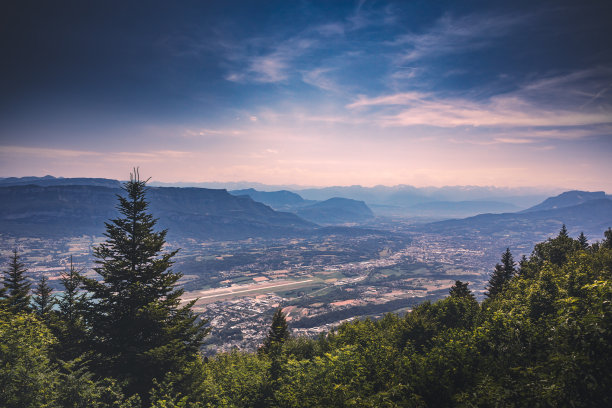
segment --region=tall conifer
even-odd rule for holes
[[[30,294],[31,284],[27,279],[25,275],[26,271],[25,264],[21,262],[17,250],[15,249],[10,259],[8,268],[3,273],[3,283],[5,291],[3,302],[8,310],[14,313],[27,312],[31,312],[31,298]]]
[[[493,273],[490,278],[485,295],[491,299],[495,297],[504,290],[505,287],[511,279],[516,274],[515,263],[508,247],[505,252],[502,254],[501,263],[496,265]]]
[[[465,283],[457,279],[455,283],[449,290],[449,294],[451,297],[475,299],[474,295],[468,287],[469,283]]]
[[[285,314],[282,312],[282,308],[278,307],[273,316],[271,325],[263,344],[260,349],[260,352],[267,353],[280,346],[289,338],[290,334],[289,332]]]
[[[127,196],[118,196],[119,202],[117,208],[121,216],[106,223],[106,241],[94,249],[97,266],[94,270],[100,275],[101,280],[83,279],[85,287],[91,296],[91,316],[93,341],[102,363],[98,368],[102,373],[127,381],[127,391],[137,393],[146,399],[154,379],[162,380],[166,373],[180,368],[196,356],[207,330],[203,327],[206,321],[199,321],[191,309],[194,301],[181,306],[179,300],[184,291],[175,287],[182,274],[171,271],[172,259],[178,251],[162,252],[167,230],[155,232],[156,219],[147,212],[146,181],[140,180],[137,168],[123,187]]]
[[[52,290],[48,283],[48,278],[44,275],[42,275],[33,291],[34,309],[35,313],[42,319],[46,321],[52,309],[55,302],[52,296]]]
[[[603,248],[612,249],[612,228],[608,228],[604,233],[604,239],[601,244],[601,245]]]
[[[588,239],[587,238],[584,233],[585,232],[581,232],[578,238],[578,242],[580,249],[585,250],[587,250],[589,247]]]
[[[53,327],[54,333],[58,339],[58,354],[60,358],[67,361],[77,358],[86,351],[87,327],[85,317],[86,305],[86,295],[80,290],[83,278],[80,273],[75,267],[71,255],[69,270],[61,274],[61,283],[64,289],[62,294],[58,297],[58,321]]]

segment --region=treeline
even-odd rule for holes
[[[171,270],[173,253],[162,252],[166,231],[154,232],[155,221],[147,211],[145,183],[135,175],[125,186],[127,197],[120,197],[118,208],[123,216],[106,224],[108,239],[95,250],[99,280],[87,279],[73,267],[62,277],[63,293],[54,298],[43,279],[30,289],[17,251],[5,271],[0,297],[0,407],[448,407],[612,407],[612,229],[606,231],[603,241],[589,244],[585,237],[571,238],[563,227],[558,236],[536,245],[531,256],[516,263],[508,249],[492,272],[484,302],[477,302],[466,283],[457,281],[444,300],[422,303],[404,316],[389,314],[378,320],[353,321],[315,339],[291,337],[282,311],[277,310],[263,346],[255,353],[230,352],[204,360],[197,351],[208,329],[191,310],[192,304],[180,305],[181,291],[174,286],[180,275]]]

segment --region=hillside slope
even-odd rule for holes
[[[305,219],[316,223],[327,224],[360,223],[368,220],[374,217],[374,215],[368,206],[362,201],[336,197],[317,203],[305,207],[299,208],[295,211],[299,216]]]
[[[501,233],[510,234],[514,233],[529,234],[536,236],[547,236],[559,230],[561,225],[565,224],[571,233],[585,232],[588,236],[596,236],[612,225],[612,200],[606,199],[588,201],[582,204],[562,208],[518,213],[490,214],[483,214],[468,218],[442,221],[428,224],[421,227],[423,231],[448,234],[467,234],[474,230],[480,234],[492,235]]]
[[[522,212],[529,212],[558,209],[582,204],[589,201],[610,198],[610,196],[606,196],[605,192],[601,191],[597,192],[591,192],[574,190],[565,192],[553,197],[549,197],[541,203],[525,210]]]
[[[152,213],[159,218],[159,227],[170,229],[170,236],[181,237],[228,239],[281,236],[312,229],[315,225],[293,214],[278,212],[245,196],[236,197],[223,190],[195,188],[150,188],[148,194]],[[83,185],[45,187],[27,185],[0,188],[0,228],[4,233],[20,236],[53,236],[89,234],[101,234],[105,221],[117,215],[115,208],[116,195],[122,193],[121,189]]]

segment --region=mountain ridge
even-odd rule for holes
[[[550,210],[578,205],[592,200],[605,199],[610,199],[612,196],[607,195],[604,191],[591,192],[578,190],[570,190],[553,197],[549,197],[541,203],[522,211],[523,213],[544,210]]]
[[[185,236],[204,239],[235,239],[256,236],[283,236],[317,228],[316,224],[302,219],[295,214],[277,211],[246,196],[236,197],[223,190],[184,188],[151,187],[147,190],[151,209],[159,221],[160,228],[169,228],[172,236]],[[68,186],[44,186],[24,185],[18,186],[0,187],[0,229],[5,233],[21,234],[25,231],[37,234],[46,233],[59,235],[68,233],[75,234],[97,234],[102,232],[105,221],[118,215],[115,208],[116,195],[122,193],[122,189],[99,186],[78,185]]]

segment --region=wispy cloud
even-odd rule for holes
[[[38,157],[61,158],[90,157],[103,155],[102,153],[93,151],[47,148],[20,146],[12,146],[0,146],[0,154],[8,156],[13,155],[17,156],[21,155],[25,155]]]
[[[12,158],[22,156],[30,158],[36,158],[57,160],[70,159],[102,160],[106,162],[123,162],[130,163],[155,162],[161,159],[184,159],[189,157],[193,154],[187,151],[165,150],[161,150],[146,152],[101,152],[82,150],[61,149],[55,148],[45,148],[18,146],[0,146],[0,155],[12,156]]]
[[[421,33],[411,33],[402,35],[396,38],[390,45],[401,46],[403,50],[400,55],[400,61],[407,62],[418,60],[427,57],[460,53],[493,45],[494,40],[505,35],[513,28],[526,22],[527,16],[519,16],[475,14],[465,16],[455,17],[447,14],[442,17],[428,30]]]
[[[233,45],[225,41],[219,43],[224,49],[230,68],[224,79],[234,82],[283,83],[302,73],[301,78],[304,82],[324,90],[337,91],[335,84],[323,74],[333,69],[324,61],[342,55],[348,58],[355,49],[360,50],[363,43],[347,41],[347,35],[375,26],[381,27],[394,24],[394,14],[391,7],[371,7],[364,1],[359,1],[353,10],[343,18],[335,21],[322,22],[316,19],[313,24],[296,33],[286,37],[273,36],[252,38]]]
[[[370,97],[360,96],[352,103],[347,105],[348,110],[369,110],[373,119],[383,126],[404,126],[425,125],[448,128],[469,126],[474,127],[548,127],[556,128],[612,124],[612,105],[604,100],[601,92],[595,96],[601,100],[597,105],[593,104],[586,110],[584,100],[593,100],[592,84],[587,86],[584,82],[593,78],[593,72],[578,72],[570,75],[542,79],[526,85],[517,91],[497,95],[482,101],[468,99],[464,97],[449,97],[439,96],[432,93],[409,92]],[[548,136],[553,138],[560,133],[548,131]],[[606,87],[606,83],[599,82],[599,87]]]
[[[377,106],[406,105],[421,101],[428,97],[428,94],[417,92],[406,92],[404,93],[399,93],[390,95],[386,95],[372,98],[369,98],[363,95],[358,96],[357,100],[346,107],[350,109]]]
[[[296,58],[302,55],[316,45],[316,41],[312,39],[296,37],[280,43],[270,51],[262,53],[261,55],[237,55],[232,57],[240,63],[245,64],[245,68],[228,74],[225,79],[235,82],[251,81],[265,83],[273,83],[286,81],[289,77],[292,63]]]
[[[321,89],[334,92],[340,92],[341,90],[336,81],[329,77],[327,74],[333,71],[333,68],[316,68],[311,70],[303,72],[302,77],[303,82]]]

